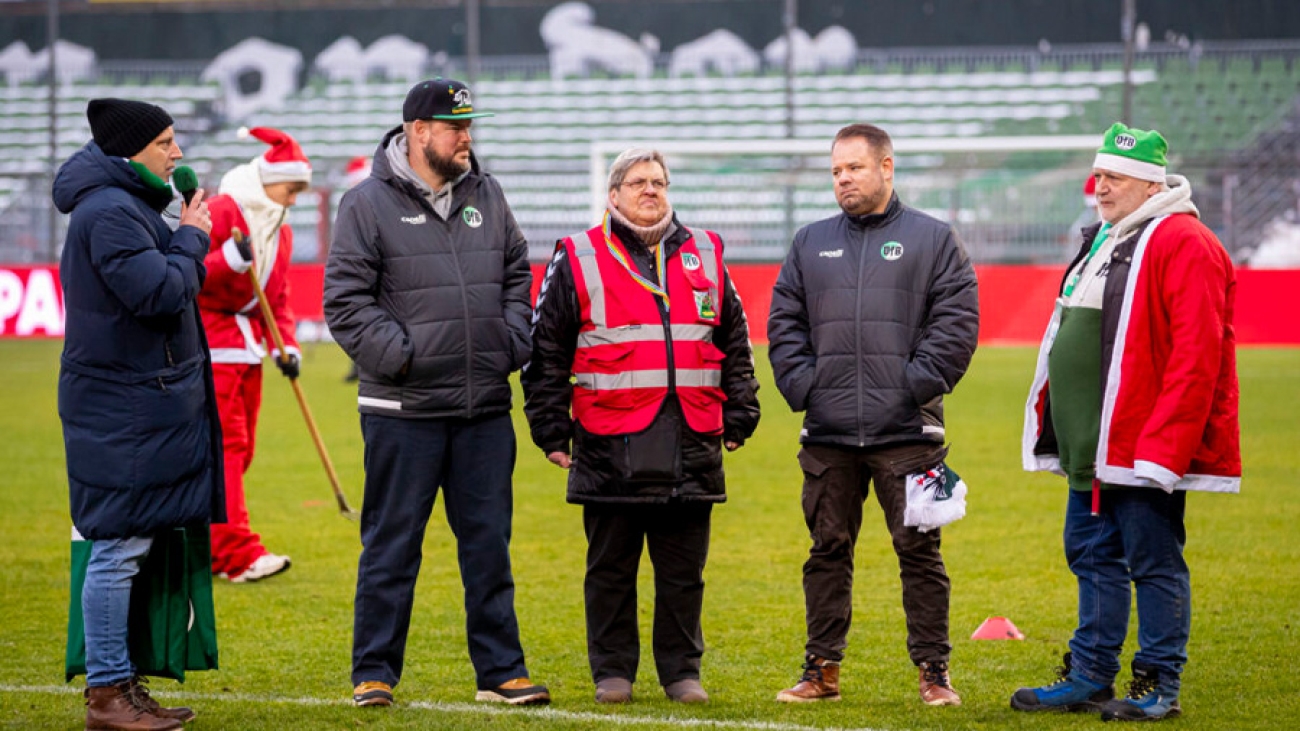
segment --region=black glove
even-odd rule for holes
[[[291,379],[295,379],[299,377],[300,371],[300,360],[298,356],[293,354],[288,354],[283,357],[275,359],[275,363],[283,375]]]
[[[249,240],[244,236],[238,235],[233,237],[233,240],[239,255],[245,264],[253,262],[253,254]]]

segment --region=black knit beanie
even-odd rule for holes
[[[173,124],[173,118],[162,108],[145,102],[113,98],[91,99],[87,108],[87,115],[94,140],[105,154],[129,158],[140,152],[161,133]]]

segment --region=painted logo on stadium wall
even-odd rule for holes
[[[888,261],[893,261],[899,259],[903,255],[904,249],[903,245],[899,242],[895,241],[889,241],[882,246],[880,251],[882,258]]]

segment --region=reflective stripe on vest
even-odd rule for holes
[[[636,432],[648,427],[658,413],[672,381],[688,425],[699,433],[716,434],[722,430],[722,353],[712,342],[713,330],[721,315],[721,251],[707,231],[687,231],[692,235],[665,264],[664,284],[670,295],[669,327],[665,331],[660,300],[635,281],[609,251],[601,226],[565,239],[571,259],[582,319],[574,360],[574,417],[591,433],[608,435]],[[700,297],[713,299],[710,306],[700,305]],[[672,338],[672,363],[666,339]]]
[[[641,371],[626,371],[614,374],[600,374],[596,373],[576,374],[575,381],[578,387],[599,391],[639,388],[668,388],[668,370],[643,370]],[[676,372],[676,387],[721,387],[721,370],[679,369]]]

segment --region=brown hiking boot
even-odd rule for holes
[[[172,718],[164,718],[151,713],[136,692],[132,681],[128,680],[111,686],[88,687],[85,692],[87,710],[85,727],[86,731],[167,731],[182,728],[182,721]]]
[[[780,691],[775,700],[782,702],[798,703],[822,701],[840,701],[839,680],[840,663],[808,654],[803,665],[804,672],[799,681],[794,687]]]
[[[961,698],[951,686],[947,662],[924,662],[919,665],[919,688],[921,697],[926,704],[932,706],[961,706]]]
[[[159,717],[179,720],[183,723],[192,720],[198,716],[190,707],[164,707],[150,696],[147,686],[148,679],[143,676],[136,675],[132,680],[135,694],[148,711]]]

